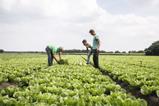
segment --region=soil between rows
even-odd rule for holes
[[[14,87],[18,86],[14,83],[4,82],[0,84],[0,89],[3,89],[9,87]]]

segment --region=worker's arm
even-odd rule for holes
[[[100,40],[98,38],[97,42],[98,40],[98,47],[97,47],[99,51],[100,45]]]
[[[55,55],[53,55],[53,57],[58,64],[58,61]]]
[[[61,54],[63,53],[59,52],[59,60],[61,60]]]
[[[86,44],[85,45],[87,52],[89,50],[88,47],[89,49],[89,44],[88,43]]]
[[[97,39],[97,46],[98,44],[97,48],[97,52],[99,52],[100,45],[100,41],[97,37],[96,41]]]
[[[88,51],[88,47],[86,47],[87,52]]]

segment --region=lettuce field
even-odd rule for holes
[[[59,65],[56,63],[50,67],[47,66],[47,56],[43,54],[0,54],[0,106],[159,106],[159,57],[137,56],[110,56],[104,55],[100,56],[100,69],[94,68],[91,64],[87,66],[84,59],[87,56],[83,55],[65,55],[61,58],[67,59],[69,64],[65,65]]]

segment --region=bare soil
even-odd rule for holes
[[[18,86],[14,83],[4,82],[0,84],[0,89],[3,89],[9,87],[14,87]]]

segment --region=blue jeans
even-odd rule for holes
[[[53,63],[53,55],[52,51],[49,47],[45,47],[47,48],[45,49],[48,57],[48,66],[51,66]]]
[[[89,52],[88,50],[87,59],[87,64],[90,64],[90,58],[92,54],[92,50],[90,50]]]

